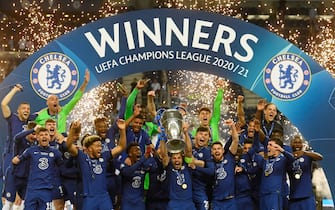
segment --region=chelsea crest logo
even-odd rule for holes
[[[264,73],[264,82],[267,89],[271,94],[277,98],[284,100],[292,100],[301,97],[307,90],[311,82],[311,72],[309,67],[307,63],[304,59],[297,55],[292,53],[285,53],[273,57],[266,67]]]
[[[77,67],[73,61],[67,56],[61,53],[54,52],[52,53],[45,54],[37,59],[31,68],[30,77],[31,84],[35,92],[42,98],[47,99],[48,96],[52,94],[58,96],[59,100],[63,100],[72,95],[76,89],[78,84],[79,76],[79,72]]]

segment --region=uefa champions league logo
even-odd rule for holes
[[[31,83],[34,90],[41,98],[47,99],[48,96],[52,94],[58,96],[59,100],[63,100],[72,95],[76,89],[78,84],[79,76],[78,68],[72,60],[67,56],[61,53],[53,52],[44,55],[38,58],[31,69],[30,76]]]
[[[302,96],[307,90],[310,84],[311,80],[311,72],[309,67],[305,60],[299,56],[295,54],[291,53],[285,53],[276,56],[272,58],[272,59],[267,65],[264,72],[264,82],[267,89],[271,94],[277,98],[284,100],[292,100]]]

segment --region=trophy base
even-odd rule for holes
[[[183,140],[179,139],[172,139],[174,140],[169,140],[166,144],[168,152],[171,153],[178,153],[184,151],[185,147],[185,142]]]

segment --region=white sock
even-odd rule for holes
[[[72,210],[73,209],[72,206],[71,202],[68,200],[65,202],[65,210]]]
[[[24,200],[22,200],[21,205],[13,205],[13,210],[24,210]]]
[[[12,210],[19,210],[20,206],[15,204],[14,203]]]
[[[12,210],[13,202],[11,202],[7,200],[5,200],[5,204],[3,205],[2,210]]]

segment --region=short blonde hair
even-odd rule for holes
[[[97,141],[101,141],[102,140],[100,136],[94,135],[88,135],[84,137],[82,141],[82,145],[87,148],[93,144],[93,143]]]

